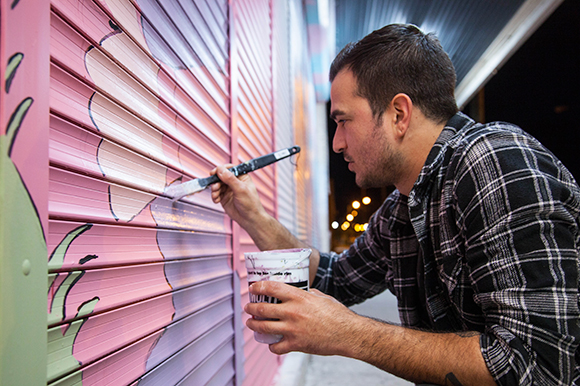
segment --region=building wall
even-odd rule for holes
[[[15,84],[2,103],[2,170],[0,233],[2,244],[1,322],[2,346],[0,384],[101,385],[269,385],[281,358],[269,353],[267,346],[256,343],[244,323],[243,305],[248,301],[243,253],[256,250],[249,236],[227,217],[220,206],[212,204],[209,189],[175,202],[163,195],[166,186],[205,176],[218,164],[238,163],[297,143],[303,149],[299,156],[251,174],[266,209],[304,241],[322,240],[319,216],[313,216],[313,181],[328,180],[311,166],[315,98],[304,26],[305,17],[302,1],[208,0],[16,0],[2,3],[2,74],[14,75]],[[41,343],[22,344],[25,330],[35,332]],[[25,275],[26,262],[13,258],[27,251],[33,272]],[[43,369],[32,375],[13,367],[14,363]],[[15,222],[23,224],[27,237],[13,230]],[[36,360],[27,364],[26,353],[36,349]],[[22,346],[22,354],[11,359],[8,352]],[[35,28],[22,31],[35,14]],[[33,300],[26,308],[18,299]],[[18,272],[18,281],[8,280]],[[32,38],[23,42],[22,33]],[[7,82],[1,92],[8,93]]]

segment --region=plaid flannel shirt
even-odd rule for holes
[[[580,189],[564,166],[536,140],[515,126],[500,122],[484,125],[478,124],[459,112],[447,124],[432,149],[408,198],[394,191],[371,219],[367,230],[346,252],[323,254],[313,286],[349,305],[358,303],[387,289],[396,294],[401,321],[404,326],[440,331],[481,331],[481,352],[492,375],[499,385],[525,385],[580,384],[579,315],[579,231]]]

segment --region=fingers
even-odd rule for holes
[[[260,281],[252,284],[249,288],[250,293],[257,295],[263,295],[277,298],[283,302],[287,302],[294,299],[298,298],[302,298],[307,293],[302,289],[297,288],[282,282],[270,281]]]
[[[274,304],[262,302],[260,303],[247,303],[244,308],[247,313],[255,317],[265,319],[271,319],[284,320],[291,319],[292,310],[286,307],[293,300],[301,300],[307,292],[301,289],[280,282],[266,281],[253,283],[249,289],[250,293],[257,296],[261,295],[278,298],[284,304]],[[253,320],[248,320],[248,327],[261,325]]]
[[[224,199],[230,190],[236,192],[245,188],[245,181],[250,177],[246,175],[236,177],[233,173],[227,169],[234,165],[228,164],[218,166],[211,171],[209,175],[217,175],[221,181],[211,185],[211,195],[212,199],[216,204],[224,201]]]
[[[217,166],[217,167],[210,171],[210,175],[215,175],[217,174],[221,181],[211,185],[210,187],[211,191],[211,195],[213,202],[217,204],[223,201],[225,196],[228,191],[230,183],[227,182],[231,180],[228,178],[230,174],[234,179],[233,173],[230,172],[226,169],[234,165],[231,164]],[[225,177],[226,183],[221,182]]]

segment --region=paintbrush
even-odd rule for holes
[[[300,146],[294,146],[274,152],[267,155],[261,156],[228,169],[230,171],[236,176],[246,174],[298,153],[300,150]],[[164,194],[169,197],[174,201],[180,199],[180,198],[203,190],[212,184],[220,181],[216,174],[208,177],[191,180],[184,183],[171,185],[166,188]]]

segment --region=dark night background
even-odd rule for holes
[[[580,161],[577,157],[580,153],[580,0],[565,0],[554,12],[494,75],[484,88],[463,110],[474,119],[485,122],[504,121],[516,124],[538,139],[562,161],[578,181],[580,181]],[[332,139],[337,125],[329,119],[329,132],[331,194],[329,214],[329,220],[343,223],[346,215],[352,211],[351,204],[353,200],[360,200],[365,194],[373,199],[368,208],[360,210],[355,222],[364,223],[378,207],[389,192],[387,189],[370,189],[363,191],[355,185],[354,174],[349,171],[341,155],[332,152]],[[333,248],[342,243],[336,241],[347,232],[351,240],[356,234],[351,230],[344,232],[339,229],[333,232]],[[342,244],[350,242],[343,237]]]

